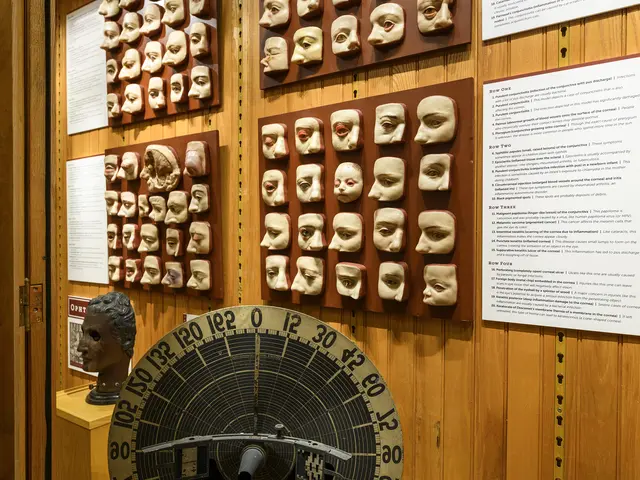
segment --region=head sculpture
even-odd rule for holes
[[[177,187],[181,177],[180,167],[177,158],[177,154],[173,148],[157,144],[147,146],[144,156],[144,168],[139,176],[147,182],[150,193],[167,192],[172,191]]]

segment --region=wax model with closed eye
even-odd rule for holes
[[[374,134],[374,140],[377,145],[388,145],[392,144],[403,143],[406,127],[407,110],[405,104],[395,103],[379,105],[376,109],[376,124]]]
[[[140,230],[137,224],[125,224],[123,227],[123,241],[125,248],[129,251],[136,251],[140,244]]]
[[[169,195],[167,203],[167,213],[165,219],[165,224],[179,224],[184,223],[188,220],[189,216],[188,208],[189,204],[189,193],[185,191],[172,191]]]
[[[420,170],[418,182],[419,189],[423,191],[447,191],[451,189],[451,166],[454,159],[453,155],[447,154],[430,154],[423,157],[420,163]]]
[[[151,212],[151,207],[149,203],[148,196],[146,195],[139,195],[138,198],[138,204],[139,216],[142,218],[148,218]]]
[[[119,82],[118,76],[119,68],[117,60],[113,59],[109,59],[106,63],[107,81],[107,85],[112,85]]]
[[[137,180],[139,173],[140,157],[138,153],[134,152],[125,152],[122,157],[122,160],[120,168],[117,173],[117,177],[128,181]]]
[[[211,98],[212,94],[212,87],[211,70],[209,67],[200,65],[201,66],[196,66],[191,69],[191,87],[188,93],[188,97],[202,100]]]
[[[345,262],[337,264],[335,268],[336,274],[336,287],[339,294],[356,300],[362,298],[366,295],[366,267],[360,264]]]
[[[325,216],[321,214],[310,213],[301,215],[298,218],[298,246],[304,251],[320,251],[326,249],[326,243],[324,231],[325,227]]]
[[[266,279],[267,286],[272,290],[281,291],[287,291],[290,289],[289,266],[289,257],[280,255],[272,255],[266,257],[265,261]]]
[[[141,179],[146,181],[150,193],[167,192],[174,190],[177,186],[181,177],[181,173],[175,150],[171,147],[163,145],[154,144],[147,146],[144,156],[144,167],[140,175]]]
[[[309,155],[324,152],[324,125],[321,119],[311,117],[296,119],[295,126],[295,140],[297,152],[301,155]]]
[[[152,224],[143,224],[141,227],[141,239],[140,244],[138,248],[139,253],[155,252],[160,250],[160,244],[158,228]]]
[[[119,0],[119,6],[130,11],[135,11],[139,9],[140,7],[141,0]]]
[[[289,155],[289,151],[287,135],[287,126],[284,124],[277,123],[262,126],[262,149],[264,157],[269,160],[280,159],[286,159]]]
[[[421,212],[419,216],[418,223],[422,233],[416,248],[416,252],[424,254],[447,254],[452,252],[455,246],[456,234],[456,218],[450,211],[430,210]]]
[[[457,266],[452,264],[442,265],[434,265],[425,266],[423,274],[426,286],[423,292],[423,302],[430,306],[452,306],[457,303],[458,293],[457,270]]]
[[[131,114],[129,115],[134,115],[143,113],[145,105],[144,98],[143,88],[138,84],[129,84],[125,89],[125,100],[122,107],[122,111]]]
[[[457,123],[457,106],[455,101],[451,98],[444,96],[431,96],[422,100],[419,104],[417,110],[418,117],[421,123],[414,141],[420,144],[432,144],[448,142],[455,138]]]
[[[165,275],[162,280],[162,284],[170,288],[182,288],[184,285],[184,273],[183,264],[180,262],[165,262]]]
[[[186,17],[185,10],[184,0],[166,0],[164,5],[165,11],[163,16],[161,20],[164,24],[174,28],[180,26],[184,22]]]
[[[209,254],[212,248],[211,229],[209,222],[191,222],[189,229],[190,240],[187,247],[187,252],[195,254]]]
[[[208,32],[206,24],[201,22],[197,22],[191,25],[189,37],[190,39],[190,53],[195,58],[200,58],[205,57],[210,53],[209,46]]]
[[[123,28],[119,38],[120,42],[131,44],[137,41],[141,36],[140,28],[142,23],[140,15],[135,12],[128,12],[124,15],[123,24]]]
[[[399,302],[407,301],[409,294],[409,283],[408,265],[403,262],[382,262],[379,267],[378,288],[379,297],[384,300],[391,300]]]
[[[149,217],[156,223],[164,222],[166,217],[167,211],[166,201],[164,197],[158,196],[149,196],[149,202],[151,206],[151,211]]]
[[[166,233],[166,239],[165,243],[167,255],[175,257],[183,256],[184,252],[184,246],[183,233],[181,230],[172,228],[167,228]]]
[[[119,118],[122,116],[122,112],[120,104],[120,95],[113,93],[109,93],[107,96],[107,102],[108,118],[113,119]]]
[[[290,0],[264,0],[264,5],[263,14],[259,22],[259,26],[266,28],[284,27],[289,24],[291,17]]]
[[[120,161],[120,157],[117,155],[106,155],[104,161],[104,175],[108,182],[113,182],[117,181],[118,168]]]
[[[187,147],[185,157],[185,164],[184,175],[191,177],[199,177],[207,175],[209,172],[209,150],[207,142],[199,141],[192,141],[187,144]]]
[[[134,218],[137,214],[137,202],[136,195],[131,192],[121,192],[121,208],[119,209],[118,216],[125,218]]]
[[[321,15],[323,11],[323,4],[324,0],[297,0],[297,12],[299,16],[304,19],[309,19],[317,17]]]
[[[161,6],[150,2],[145,8],[143,14],[143,24],[139,31],[146,36],[154,36],[162,31],[162,25],[161,20],[164,14],[164,8]]]
[[[105,192],[105,198],[107,215],[112,216],[117,216],[120,206],[119,197],[119,193],[116,191],[109,191],[109,190]]]
[[[405,237],[406,213],[404,210],[395,208],[383,208],[375,211],[374,216],[374,224],[373,243],[377,250],[391,252],[399,252],[403,250],[405,245]]]
[[[380,201],[394,201],[399,200],[404,197],[405,181],[405,163],[403,159],[395,157],[383,157],[376,160],[374,167],[374,175],[375,181],[369,193],[369,198],[374,198]]]
[[[264,55],[260,62],[263,66],[263,73],[267,74],[285,72],[289,70],[289,64],[288,45],[286,39],[282,37],[271,37],[265,40]]]
[[[335,172],[334,189],[334,194],[341,203],[349,203],[358,199],[362,193],[364,184],[363,181],[363,175],[361,167],[357,164],[349,162],[339,164]]]
[[[291,289],[305,295],[309,295],[316,296],[322,293],[324,285],[324,260],[320,258],[301,256],[296,260],[297,273],[292,284]]]
[[[210,5],[210,0],[189,0],[189,8],[191,14],[202,18],[208,16],[210,13],[209,9]]]
[[[210,208],[209,195],[209,187],[205,184],[193,184],[191,191],[191,201],[189,205],[189,212],[196,214],[208,212]]]
[[[339,110],[331,114],[332,142],[333,146],[336,151],[353,151],[362,148],[363,144],[363,134],[362,130],[363,118],[361,110]]]
[[[162,261],[160,257],[152,255],[148,255],[145,259],[143,265],[143,270],[144,272],[140,282],[143,285],[158,285],[161,283],[162,275]]]
[[[280,170],[268,170],[264,172],[261,186],[262,198],[265,204],[269,206],[279,206],[288,203],[286,186],[287,176],[285,172]]]
[[[171,89],[170,98],[173,104],[177,104],[186,102],[188,98],[188,76],[178,73],[171,75],[170,84]]]
[[[296,171],[296,190],[298,199],[302,203],[308,203],[319,202],[324,199],[324,183],[323,179],[324,167],[319,164],[309,164],[307,165],[300,165]]]
[[[119,256],[111,256],[108,258],[109,280],[112,282],[119,282],[124,280],[124,271],[123,266],[124,264],[123,257]]]
[[[175,30],[169,34],[166,44],[166,50],[162,60],[162,64],[174,67],[184,64],[188,58],[187,41],[187,36],[185,32],[179,30]]]
[[[361,51],[360,32],[360,27],[358,19],[353,15],[345,15],[337,18],[332,24],[331,28],[332,50],[336,56],[348,57],[357,54]]]
[[[119,0],[102,0],[98,10],[98,13],[106,18],[112,18],[117,16],[120,12]]]
[[[138,283],[142,277],[143,273],[142,268],[142,260],[138,259],[127,259],[125,262],[125,281],[132,283]]]
[[[454,0],[417,0],[418,10],[418,28],[421,33],[426,35],[433,34],[438,34],[453,27],[453,18],[449,6],[454,3]]]
[[[291,231],[291,220],[289,214],[279,213],[268,213],[265,217],[264,222],[265,230],[265,234],[260,245],[271,250],[280,250],[288,248],[290,245]]]
[[[131,48],[125,52],[122,62],[122,67],[118,76],[119,79],[129,81],[133,81],[141,76],[141,61],[140,54],[137,49]]]
[[[357,252],[361,250],[363,244],[364,226],[364,222],[362,216],[356,213],[341,212],[336,215],[333,220],[333,229],[335,233],[329,246],[329,250],[335,250],[341,252]]]
[[[160,72],[164,67],[162,62],[164,51],[164,47],[160,41],[149,41],[145,46],[144,55],[145,53],[145,60],[140,70],[153,74]]]
[[[305,27],[296,31],[294,35],[294,49],[291,62],[298,65],[312,65],[323,61],[323,33],[321,29],[317,27]]]
[[[203,291],[211,290],[211,266],[209,261],[203,260],[192,260],[190,263],[191,276],[187,284],[187,287],[194,290]]]
[[[122,248],[122,244],[119,233],[120,233],[120,226],[114,223],[110,223],[107,228],[107,232],[108,248],[111,249],[118,249]]]
[[[164,84],[164,79],[160,77],[152,77],[149,81],[149,87],[148,100],[150,107],[154,110],[161,110],[167,107]]]
[[[395,3],[386,3],[379,6],[373,10],[370,16],[370,20],[372,25],[372,31],[367,41],[376,48],[383,48],[398,44],[404,40],[405,32],[405,19],[406,15],[403,7]]]
[[[100,48],[106,51],[110,50],[114,50],[120,47],[120,26],[116,22],[110,21],[106,21],[103,25],[103,42]]]

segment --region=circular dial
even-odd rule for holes
[[[109,439],[109,470],[111,480],[174,480],[174,451],[140,452],[147,447],[193,436],[251,434],[275,434],[277,424],[284,435],[327,445],[351,454],[349,461],[327,456],[326,463],[338,474],[335,479],[368,480],[400,480],[403,466],[402,434],[399,415],[384,380],[373,364],[356,345],[340,333],[317,319],[295,311],[269,306],[246,306],[218,310],[204,315],[176,328],[151,348],[134,368],[124,384],[112,418]],[[267,460],[255,479],[284,480],[290,479],[296,465],[296,453],[290,445],[266,443],[260,447],[265,450]],[[243,450],[249,445],[239,440],[211,445],[209,452],[221,479],[236,480]]]

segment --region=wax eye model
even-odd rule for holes
[[[129,181],[136,180],[138,177],[139,173],[140,157],[138,153],[134,152],[125,152],[122,157],[122,161],[119,169],[117,173],[117,178],[122,179]]]
[[[113,59],[109,59],[106,63],[107,85],[113,85],[119,81],[118,76],[119,69],[117,60]]]
[[[100,48],[106,51],[110,50],[114,50],[120,47],[120,26],[116,22],[110,21],[105,21],[103,27],[103,42]]]
[[[166,217],[167,211],[166,201],[164,197],[158,196],[149,196],[149,202],[151,206],[151,211],[149,217],[156,223],[164,222]]]
[[[290,0],[265,0],[263,14],[259,22],[259,25],[265,28],[269,28],[282,27],[288,25],[291,19]]]
[[[116,16],[120,13],[120,8],[118,0],[103,0],[99,6],[98,13],[106,18],[112,18]]]
[[[184,253],[184,247],[183,234],[181,230],[172,228],[167,228],[166,233],[166,240],[165,244],[167,255],[175,257],[182,256]]]
[[[189,228],[190,241],[187,247],[187,252],[197,254],[210,254],[212,246],[211,235],[211,228],[209,222],[192,222]]]
[[[137,202],[136,195],[131,192],[121,192],[121,208],[119,209],[118,216],[125,218],[134,218],[137,214]]]
[[[117,216],[120,206],[119,197],[119,193],[116,191],[109,191],[109,190],[105,192],[105,198],[107,215],[112,216]]]
[[[108,225],[107,230],[108,249],[118,249],[122,248],[121,240],[119,235],[120,231],[120,225],[112,223]]]
[[[265,230],[265,234],[260,245],[271,250],[280,250],[288,248],[290,245],[291,231],[291,220],[289,215],[282,213],[268,213],[265,217],[264,222]]]
[[[134,12],[129,12],[124,15],[122,32],[119,39],[121,42],[130,44],[136,42],[141,36],[140,28],[142,23],[140,15]]]
[[[145,59],[141,69],[151,74],[155,74],[161,71],[164,67],[162,62],[164,51],[162,43],[155,41],[150,41],[145,45],[144,56],[145,54]]]
[[[399,252],[403,250],[405,245],[405,237],[406,213],[404,210],[395,208],[383,208],[375,211],[374,216],[374,226],[373,241],[374,245],[378,250],[390,252]]]
[[[352,15],[346,15],[338,17],[332,24],[331,29],[332,50],[335,55],[347,57],[357,54],[361,51],[360,32],[360,27],[358,19]]]
[[[320,251],[326,249],[326,243],[324,231],[325,225],[325,215],[312,213],[300,215],[298,219],[298,246],[304,251]]]
[[[171,75],[170,84],[171,89],[170,98],[173,104],[185,103],[188,98],[188,76],[178,73]]]
[[[199,58],[206,57],[210,53],[207,27],[204,23],[198,22],[191,25],[189,37],[190,41],[190,53],[195,58]]]
[[[342,252],[357,252],[361,250],[363,242],[364,222],[360,214],[343,212],[337,214],[333,220],[333,229],[335,233],[329,246],[329,250],[334,250]]]
[[[454,3],[454,0],[417,0],[418,12],[418,28],[421,33],[426,35],[433,34],[437,34],[450,29],[453,25],[453,20],[449,5]]]
[[[409,284],[408,265],[403,262],[382,262],[379,267],[378,290],[379,297],[384,300],[391,300],[399,302],[407,301],[409,294]]]
[[[370,16],[370,20],[372,25],[372,31],[367,41],[376,48],[382,48],[398,44],[404,40],[405,32],[405,21],[406,15],[404,9],[399,5],[395,3],[386,3],[379,6],[373,10]]]
[[[161,32],[162,28],[161,20],[164,14],[164,8],[161,6],[150,2],[145,8],[143,14],[143,24],[139,31],[146,36],[153,36]]]
[[[162,60],[162,64],[175,67],[183,64],[188,58],[187,41],[187,36],[185,32],[177,30],[170,33],[166,43],[166,50]]]
[[[152,77],[149,81],[149,87],[148,100],[149,104],[153,110],[161,110],[167,107],[164,84],[164,80],[160,77]]]
[[[363,189],[363,176],[361,167],[357,164],[349,162],[339,164],[335,172],[334,189],[334,194],[341,203],[349,203],[355,201],[361,196]]]
[[[139,216],[142,218],[148,218],[151,212],[151,207],[149,203],[148,196],[146,195],[139,195],[138,198],[138,204]]]
[[[140,283],[144,285],[158,285],[161,283],[162,273],[162,262],[161,258],[153,255],[148,255],[145,259],[143,264],[143,268],[144,272],[142,277]]]
[[[296,265],[298,270],[291,287],[291,290],[296,291],[302,294],[315,296],[321,294],[324,286],[324,260],[320,258],[302,256],[297,259]]]
[[[295,140],[297,152],[301,155],[309,155],[324,152],[324,125],[321,120],[313,117],[307,117],[296,120],[295,125]]]
[[[404,196],[405,182],[405,163],[403,159],[395,157],[383,157],[375,161],[374,168],[374,173],[375,181],[369,194],[369,198],[374,198],[380,201],[395,201],[400,199]]]
[[[120,158],[118,155],[106,155],[104,161],[104,175],[108,182],[113,182],[117,181],[117,175]]]
[[[140,244],[138,248],[138,253],[155,252],[160,250],[160,245],[158,229],[155,225],[149,224],[143,224],[141,227],[141,239]]]
[[[129,115],[134,115],[143,113],[145,105],[144,98],[143,88],[138,84],[129,84],[125,89],[125,100],[122,107],[122,111],[131,114]]]
[[[374,140],[377,145],[387,145],[400,143],[404,143],[404,138],[406,125],[407,110],[405,104],[395,103],[379,105],[376,109],[376,122],[374,134]]]
[[[211,69],[206,66],[196,66],[191,69],[191,79],[192,83],[188,95],[191,98],[202,100],[211,98],[212,92]]]
[[[145,149],[144,160],[144,167],[140,175],[141,179],[146,181],[150,193],[164,192],[168,192],[176,188],[181,178],[181,173],[175,150],[171,147],[160,145],[150,145]]]
[[[184,223],[188,220],[189,216],[188,208],[189,204],[189,193],[184,191],[172,191],[169,195],[167,203],[167,213],[165,219],[165,224],[179,224]]]
[[[107,104],[108,118],[113,119],[119,118],[122,116],[122,112],[120,104],[120,95],[113,93],[109,93],[107,96]]]
[[[270,124],[262,126],[262,150],[265,158],[271,160],[288,158],[289,154],[287,135],[287,125],[278,123],[276,124]]]
[[[183,267],[182,263],[178,262],[165,262],[165,275],[162,280],[162,284],[170,288],[182,288],[184,285],[184,274]]]
[[[454,100],[445,96],[431,96],[422,100],[419,104],[417,110],[418,117],[420,120],[420,126],[414,141],[420,144],[432,144],[448,142],[455,138],[457,123],[457,106]]]
[[[129,81],[133,81],[141,76],[141,61],[140,54],[137,49],[129,48],[125,53],[122,62],[122,67],[119,74],[119,79]]]
[[[336,274],[336,286],[337,290],[340,295],[352,298],[356,300],[362,298],[366,295],[366,267],[355,263],[344,262],[336,264],[335,268]]]
[[[447,191],[451,189],[451,166],[454,159],[453,155],[447,154],[432,154],[424,156],[421,160],[418,183],[419,189],[423,191]]]
[[[323,11],[323,4],[324,0],[297,0],[297,12],[299,16],[304,19],[309,19],[314,18],[321,15]]]
[[[263,71],[265,74],[274,73],[285,72],[289,70],[289,62],[288,45],[286,39],[282,37],[271,37],[265,40],[264,55],[260,62],[264,67]]]
[[[272,255],[266,257],[265,261],[266,279],[267,286],[272,290],[281,291],[287,291],[290,289],[289,268],[289,257],[280,255]]]
[[[209,10],[210,0],[189,0],[189,8],[191,14],[200,17],[205,17],[210,14]]]
[[[331,114],[332,142],[333,146],[336,151],[354,151],[363,147],[363,134],[361,126],[363,122],[362,112],[358,110],[340,110]]]
[[[286,184],[287,176],[285,172],[280,170],[268,170],[264,172],[261,186],[262,198],[265,204],[269,206],[279,206],[288,203]]]
[[[208,143],[201,141],[193,141],[188,143],[185,156],[185,164],[184,175],[191,177],[198,177],[207,175],[209,172],[209,152]]]
[[[161,20],[164,24],[174,28],[181,25],[185,20],[186,17],[185,12],[184,0],[167,0],[164,5],[165,11],[163,16]]]
[[[205,291],[210,289],[211,281],[211,271],[210,262],[205,260],[192,260],[190,263],[191,276],[187,284],[188,288],[200,291]]]
[[[423,293],[423,302],[428,305],[433,306],[452,306],[456,304],[458,295],[457,270],[456,265],[449,264],[447,265],[427,265],[424,269],[424,278],[426,287]]]
[[[125,248],[129,251],[133,251],[137,250],[140,244],[140,232],[139,228],[137,224],[125,224],[123,227],[123,240]]]
[[[123,257],[119,256],[111,256],[108,258],[109,280],[112,282],[121,282],[124,278],[124,271],[123,266],[124,264]]]
[[[455,246],[456,232],[456,218],[451,212],[447,211],[430,210],[421,212],[419,216],[418,223],[422,233],[416,248],[416,252],[424,254],[447,254],[452,252]]]
[[[300,165],[296,171],[296,190],[297,196],[301,203],[308,203],[319,202],[324,199],[324,184],[323,180],[324,166],[317,164],[309,164],[307,165]]]
[[[125,262],[125,281],[133,283],[138,283],[142,277],[143,274],[142,269],[142,260],[138,259],[127,259]]]
[[[305,27],[296,31],[294,35],[294,42],[295,46],[291,60],[292,63],[299,65],[309,65],[319,63],[323,61],[323,33],[321,29],[317,27]]]
[[[191,201],[188,209],[190,213],[198,214],[208,212],[210,208],[209,195],[209,187],[205,184],[193,184],[191,191]]]

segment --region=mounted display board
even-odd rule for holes
[[[278,170],[286,173],[285,190],[288,196],[288,205],[270,206],[261,201],[262,219],[268,213],[285,213],[289,215],[292,228],[290,242],[285,249],[262,249],[262,299],[379,312],[404,312],[419,316],[471,321],[474,313],[474,156],[473,152],[474,104],[473,79],[453,82],[260,119],[259,128],[263,135],[258,152],[263,192],[271,181],[264,175],[267,170]],[[300,214],[324,214],[323,230],[328,246],[336,233],[333,222],[336,215],[344,212],[359,214],[364,224],[362,246],[358,252],[331,251],[325,247],[318,251],[302,251],[298,237],[306,234],[299,220]],[[302,256],[324,259],[324,282],[322,295],[301,295],[297,292],[272,290],[266,283],[266,258],[272,254],[289,257],[289,276],[292,284],[297,273],[296,262]],[[457,266],[457,303],[453,306],[428,306],[423,303],[424,266],[441,264]],[[423,113],[422,120],[415,114],[423,98],[453,99],[457,105],[457,131],[452,142],[419,145],[413,138],[425,124],[435,130],[448,123],[444,107]],[[374,246],[374,216],[377,209],[390,208],[405,211],[403,246],[399,252],[381,251]],[[332,145],[332,113],[344,109],[360,110],[361,149],[338,153]],[[406,106],[404,142],[385,145],[374,144],[377,107],[393,103]],[[424,235],[419,226],[419,215],[426,210],[444,213],[452,225],[434,226],[436,236],[451,240],[452,253],[443,254],[422,254],[415,250]],[[404,164],[404,195],[398,201],[377,201],[371,189],[384,189],[391,180],[385,177],[384,167],[374,175],[374,163],[382,157],[394,157]],[[382,300],[378,294],[379,272],[382,262],[406,263],[404,301]],[[342,203],[334,194],[335,170],[346,162],[355,163],[362,171],[362,193],[354,202]],[[337,290],[336,264],[345,262],[366,267],[366,278],[363,282],[364,298],[358,299],[340,295]],[[324,199],[301,204],[295,193],[304,181],[297,173],[298,167],[321,165],[323,172],[322,187],[324,191]],[[303,128],[296,129],[296,120],[310,117],[320,120],[325,152],[301,156],[297,150],[295,138],[309,133]],[[285,126],[289,155],[283,159],[266,159],[263,152],[263,141],[271,142],[262,127],[277,124]],[[420,175],[431,176],[432,169],[434,178],[447,178],[446,187],[433,191],[419,190]],[[432,153],[452,160],[446,163],[421,164],[421,158]],[[387,236],[380,225],[377,234]],[[338,130],[341,122],[334,122]],[[262,235],[267,233],[263,224]]]
[[[261,73],[261,88],[266,89],[333,74],[346,72],[364,67],[464,44],[471,43],[471,0],[458,0],[454,2],[402,0],[382,5],[374,0],[342,1],[340,7],[333,5],[331,1],[310,2],[291,0],[260,0],[261,12],[275,8],[280,11],[270,16],[282,15],[282,8],[288,7],[290,20],[285,23],[267,27],[269,12],[263,15],[259,58],[266,63],[265,56],[283,55],[281,47],[266,44],[268,39],[276,37],[284,38],[286,42],[285,54],[289,69],[284,72]],[[305,44],[305,36],[295,33],[306,27],[320,28],[322,32],[321,61],[305,65],[298,65],[290,61],[295,53],[295,46],[303,53],[315,47]],[[350,53],[335,55],[332,46],[334,39],[340,35],[352,38],[335,40],[336,45],[355,42],[354,36],[359,37],[360,48]],[[368,40],[374,30],[381,33],[374,36],[391,36],[397,30],[405,30],[394,44],[372,44],[383,39]],[[318,4],[319,13],[310,12],[302,19],[297,9],[308,10],[305,5]],[[335,23],[338,18],[343,22],[347,16],[352,16],[352,23]]]

